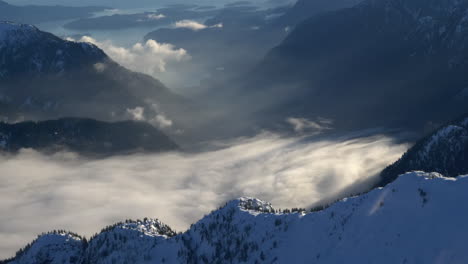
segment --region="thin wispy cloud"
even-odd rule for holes
[[[185,28],[190,29],[194,31],[197,31],[209,28],[223,28],[223,24],[221,23],[209,26],[206,25],[196,21],[190,20],[183,20],[176,22],[174,25],[175,28]]]
[[[304,118],[302,118],[291,117],[286,119],[286,122],[291,125],[294,131],[298,133],[305,133],[303,132],[312,133],[320,133],[324,131],[332,129],[333,121],[331,120],[320,118],[316,121],[312,121]]]

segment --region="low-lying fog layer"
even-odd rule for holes
[[[368,188],[369,182],[384,167],[398,158],[407,148],[407,144],[398,144],[388,137],[376,136],[361,138],[312,141],[302,138],[283,138],[273,134],[265,133],[252,138],[235,140],[225,144],[222,149],[193,154],[172,153],[155,155],[137,155],[99,160],[85,160],[71,153],[63,153],[49,157],[30,150],[22,151],[18,156],[0,157],[0,213],[0,258],[8,257],[35,237],[38,233],[55,229],[66,229],[89,236],[106,225],[129,218],[157,217],[179,231],[184,231],[192,223],[230,199],[242,196],[253,196],[272,202],[275,208],[308,207],[321,200],[330,200],[342,195],[343,190],[350,186],[355,186],[347,192],[356,192]]]

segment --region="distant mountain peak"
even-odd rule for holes
[[[254,198],[250,197],[242,197],[237,199],[230,202],[230,204],[244,210],[260,212],[274,212],[275,210],[271,204],[271,203],[266,202],[259,199]]]
[[[33,75],[45,73],[50,74],[56,74],[88,64],[92,65],[108,58],[102,50],[90,43],[80,43],[64,40],[46,32],[41,31],[33,25],[12,23],[4,21],[0,23],[0,78],[8,78],[20,75]]]
[[[3,43],[5,46],[5,42],[9,42],[13,41],[9,38],[14,34],[17,39],[15,40],[23,40],[27,37],[30,38],[38,35],[39,31],[35,26],[27,24],[20,24],[12,22],[6,21],[0,21],[0,43]],[[23,37],[23,39],[19,39],[19,37]]]
[[[128,220],[124,222],[115,225],[109,228],[109,230],[137,231],[143,235],[153,237],[158,237],[169,238],[174,236],[177,234],[167,225],[166,225],[157,219],[152,219],[146,218],[142,220]]]
[[[31,28],[36,30],[38,29],[34,26],[29,24],[23,24],[10,21],[0,21],[0,32],[7,30],[18,30],[26,27],[27,28]],[[0,4],[5,3],[5,2],[0,1]]]

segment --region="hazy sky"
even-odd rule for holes
[[[102,5],[112,7],[126,8],[141,7],[145,7],[162,6],[164,5],[181,3],[186,4],[212,5],[217,6],[221,6],[228,3],[238,2],[239,1],[225,0],[136,0],[132,1],[124,0],[5,0],[12,4],[17,4],[54,5],[58,4],[59,5],[80,6],[91,5]],[[250,0],[250,2],[255,3],[260,5],[267,4],[276,4],[280,5],[281,4],[295,2],[295,0]]]

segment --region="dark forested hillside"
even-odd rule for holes
[[[126,154],[136,152],[157,152],[177,150],[178,146],[168,137],[157,129],[146,123],[132,121],[128,121],[112,123],[102,122],[90,119],[72,118],[64,118],[57,120],[52,120],[40,122],[23,122],[12,124],[0,123],[0,151],[13,153],[25,148],[33,149],[44,152],[69,151],[77,152],[81,154],[101,155]]]

